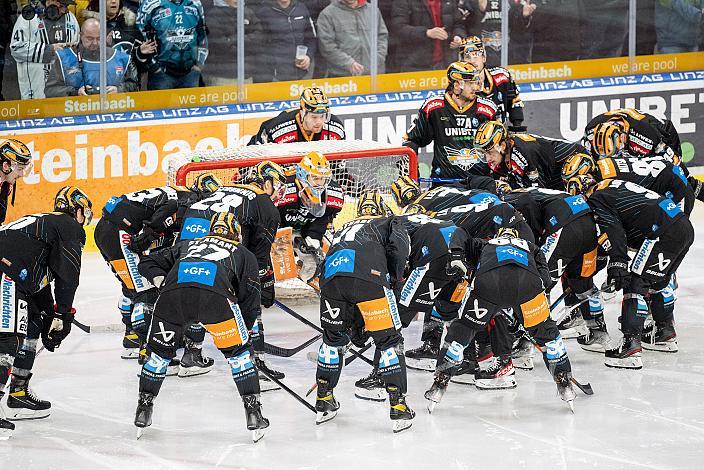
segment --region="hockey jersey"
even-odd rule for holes
[[[402,278],[410,250],[409,236],[404,222],[394,215],[390,217],[362,217],[346,223],[336,233],[332,244],[326,255],[320,280],[321,288],[332,279],[340,276],[357,278],[389,288],[397,281]]]
[[[54,289],[54,298],[60,312],[69,312],[73,304],[76,290],[79,284],[82,251],[86,241],[86,237],[83,227],[70,215],[59,212],[26,215],[0,228],[0,271],[12,279],[20,291],[28,295],[34,294],[46,286],[51,280],[55,280]]]
[[[404,223],[410,238],[410,247],[409,270],[429,263],[448,254],[449,250],[449,241],[452,234],[457,228],[451,221],[437,219],[424,214],[416,214],[412,215],[405,215],[397,217]]]
[[[253,185],[235,185],[222,187],[202,200],[194,203],[187,209],[183,217],[183,222],[179,238],[181,240],[190,240],[206,236],[210,230],[210,223],[212,216],[219,212],[229,212],[234,213],[241,228],[241,243],[256,256],[259,269],[268,269],[271,263],[270,258],[271,247],[280,224],[280,215],[272,200],[263,190]]]
[[[257,263],[254,255],[239,243],[225,238],[214,236],[207,236],[196,240],[182,241],[172,246],[142,257],[139,264],[139,272],[151,281],[157,276],[165,276],[164,283],[160,289],[161,293],[181,288],[190,287],[201,288],[222,296],[239,305],[245,319],[250,327],[260,312],[260,289]]]
[[[655,240],[675,222],[681,218],[686,216],[672,200],[636,184],[620,180],[609,179],[599,183],[596,189],[588,198],[588,204],[592,208],[596,222],[602,235],[606,234],[608,241],[606,245],[600,240],[600,244],[607,251],[612,262],[629,263],[628,248],[639,249],[645,239]]]
[[[403,144],[418,152],[418,149],[433,143],[433,155],[431,176],[439,178],[466,178],[469,174],[486,175],[490,174],[488,165],[470,154],[477,128],[484,122],[495,119],[498,111],[497,106],[491,99],[477,95],[475,100],[460,109],[446,92],[443,97],[432,97],[425,101],[403,139]]]
[[[345,131],[341,120],[332,113],[328,122],[323,125],[321,132],[317,133],[307,133],[302,127],[301,119],[299,110],[295,109],[281,112],[279,115],[262,123],[257,133],[251,137],[248,145],[255,145],[269,143],[283,143],[328,140],[345,140]]]
[[[501,67],[494,67],[490,68],[485,68],[483,72],[483,78],[482,89],[478,94],[491,100],[497,105],[497,112],[496,119],[502,122],[510,121],[512,125],[517,127],[522,126],[524,118],[523,105],[518,88],[509,71]]]
[[[436,187],[419,195],[412,203],[420,205],[429,213],[434,213],[458,206],[463,206],[469,204],[475,204],[493,202],[499,202],[500,200],[496,195],[485,191],[473,189],[469,190],[457,184],[445,185]]]

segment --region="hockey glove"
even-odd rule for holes
[[[454,250],[450,252],[450,258],[446,266],[446,272],[449,277],[455,280],[463,278],[467,276],[468,269],[464,261],[464,253],[458,250]]]
[[[275,289],[274,285],[275,281],[274,277],[274,273],[272,269],[265,270],[259,270],[259,277],[261,288],[261,303],[263,307],[268,308],[272,306],[274,302],[275,296]]]
[[[75,308],[71,308],[70,312],[60,312],[56,311],[57,306],[55,306],[53,312],[45,319],[43,329],[41,335],[43,345],[48,351],[52,352],[59,347],[62,342],[70,333],[73,320],[76,312]]]
[[[128,248],[135,253],[141,253],[145,251],[150,248],[152,242],[159,238],[160,234],[156,232],[150,227],[144,226],[142,230],[138,235],[132,236],[129,243]]]
[[[631,274],[627,267],[627,263],[613,262],[607,266],[607,285],[614,291],[619,291],[630,284]]]

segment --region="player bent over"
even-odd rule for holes
[[[253,326],[261,307],[257,264],[255,256],[239,243],[239,227],[233,214],[225,212],[213,215],[208,236],[190,241],[185,241],[146,256],[140,262],[139,271],[161,290],[154,310],[147,347],[149,359],[142,369],[139,387],[139,397],[135,420],[139,438],[142,429],[151,425],[154,399],[158,394],[165,377],[168,364],[175,355],[178,341],[188,324],[200,322],[211,335],[217,348],[222,352],[231,368],[233,378],[244,403],[248,429],[253,431],[253,441],[263,438],[263,429],[269,426],[268,420],[262,416],[259,395],[260,391],[256,368],[251,357],[249,331]]]
[[[15,426],[4,418],[15,420],[43,418],[49,416],[51,403],[38,398],[29,387],[39,336],[46,350],[53,352],[70,333],[75,310],[72,306],[79,282],[82,250],[86,240],[83,224],[91,222],[93,205],[84,192],[72,185],[60,189],[54,200],[54,212],[28,215],[0,228],[0,269],[2,276],[0,283],[0,303],[3,307],[3,320],[0,324],[0,401],[3,395],[6,383],[10,379],[9,395],[5,406],[0,408],[0,438],[7,438]],[[52,279],[54,283],[53,296],[51,285]]]
[[[568,403],[571,409],[576,394],[571,385],[571,367],[565,346],[555,323],[551,318],[545,288],[551,284],[550,273],[544,256],[538,246],[518,237],[518,230],[511,228],[498,229],[497,237],[486,242],[469,236],[465,229],[457,228],[451,240],[451,260],[448,266],[448,275],[466,275],[469,269],[473,269],[472,290],[463,303],[459,319],[452,323],[443,342],[436,369],[434,382],[424,396],[430,401],[429,408],[430,413],[446,391],[450,379],[463,359],[464,351],[478,331],[484,329],[490,320],[503,312],[524,327],[543,350],[543,359],[557,386],[560,398]]]
[[[623,299],[621,311],[621,329],[624,335],[621,343],[605,351],[605,365],[610,367],[636,369],[642,368],[641,343],[644,323],[649,310],[647,299],[653,299],[650,309],[656,324],[656,336],[650,340],[649,348],[676,352],[676,335],[674,327],[674,297],[671,306],[665,307],[663,298],[672,296],[669,286],[672,275],[679,266],[694,240],[694,230],[688,218],[672,200],[631,182],[609,179],[597,183],[592,175],[579,175],[567,180],[567,190],[572,194],[583,193],[593,211],[596,222],[601,232],[600,243],[608,252],[607,281],[610,287],[616,291],[623,289]],[[636,250],[633,260],[629,262],[628,249]]]
[[[319,349],[316,378],[317,386],[317,425],[333,419],[340,407],[332,392],[338,382],[344,361],[344,353],[350,341],[349,330],[357,323],[363,323],[366,331],[373,339],[379,354],[378,366],[389,396],[390,412],[394,433],[409,428],[415,414],[406,403],[407,380],[400,320],[392,287],[402,275],[410,251],[408,234],[402,222],[393,217],[385,217],[386,210],[378,191],[362,193],[357,206],[357,219],[347,223],[338,231],[325,259],[320,283],[321,291],[320,309],[322,326],[324,330],[323,342]]]

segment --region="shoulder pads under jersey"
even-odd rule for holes
[[[439,97],[433,97],[429,98],[425,101],[421,107],[421,111],[428,117],[431,112],[436,109],[444,107],[445,103],[444,95]]]
[[[489,118],[489,119],[493,119],[497,112],[497,107],[495,103],[491,100],[487,98],[481,96],[477,96],[476,100],[477,108],[476,110],[477,114],[483,115]]]
[[[500,67],[493,67],[489,69],[489,73],[493,79],[494,83],[498,86],[511,82],[512,80],[510,73],[507,69]]]

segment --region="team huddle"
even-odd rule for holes
[[[433,142],[432,187],[424,191],[416,180],[402,174],[387,190],[399,210],[393,211],[378,189],[364,190],[357,199],[354,219],[333,230],[333,221],[344,205],[344,182],[333,179],[335,163],[313,151],[289,168],[264,160],[225,185],[214,173],[200,173],[189,188],[169,185],[110,197],[94,232],[97,247],[123,288],[118,308],[125,328],[122,358],[141,364],[135,422],[139,434],[152,423],[154,404],[166,376],[191,377],[207,373],[215,364],[201,349],[207,331],[229,364],[255,443],[270,423],[263,415],[259,393],[284,387],[285,373],[275,370],[266,356],[262,310],[276,303],[272,248],[279,227],[293,227],[295,254],[304,259],[320,298],[321,343],[317,356],[315,413],[317,425],[333,419],[341,408],[334,394],[348,351],[356,356],[374,344],[373,371],[354,385],[357,398],[389,402],[393,432],[409,429],[415,414],[407,402],[407,368],[434,372],[425,395],[430,413],[440,402],[450,383],[473,384],[480,389],[516,388],[515,368],[532,369],[537,348],[560,396],[571,407],[582,384],[573,375],[565,341],[573,337],[582,349],[602,354],[607,367],[642,369],[641,349],[677,352],[675,325],[676,271],[695,238],[689,218],[695,199],[704,200],[700,181],[688,175],[675,126],[634,109],[617,109],[592,118],[580,143],[527,134],[518,90],[506,69],[484,69],[486,55],[480,39],[465,39],[460,60],[448,66],[446,94],[425,101],[403,142],[415,150]],[[0,438],[10,436],[16,420],[48,417],[52,404],[36,396],[28,386],[39,342],[51,352],[71,333],[86,225],[93,217],[90,199],[81,189],[67,185],[56,196],[52,213],[27,215],[0,228],[2,323],[0,327],[0,400],[9,384],[7,400],[0,408]],[[319,88],[307,88],[301,96],[300,107],[265,122],[249,144],[346,139],[340,119],[330,113],[329,100]],[[22,175],[32,156],[22,143],[8,139],[0,148],[4,175]],[[613,341],[606,327],[601,295],[624,291],[619,321],[623,338]],[[423,317],[422,345],[404,352],[403,330],[421,313]],[[597,287],[593,277],[606,268],[607,282]],[[550,296],[559,281],[563,294]]]

